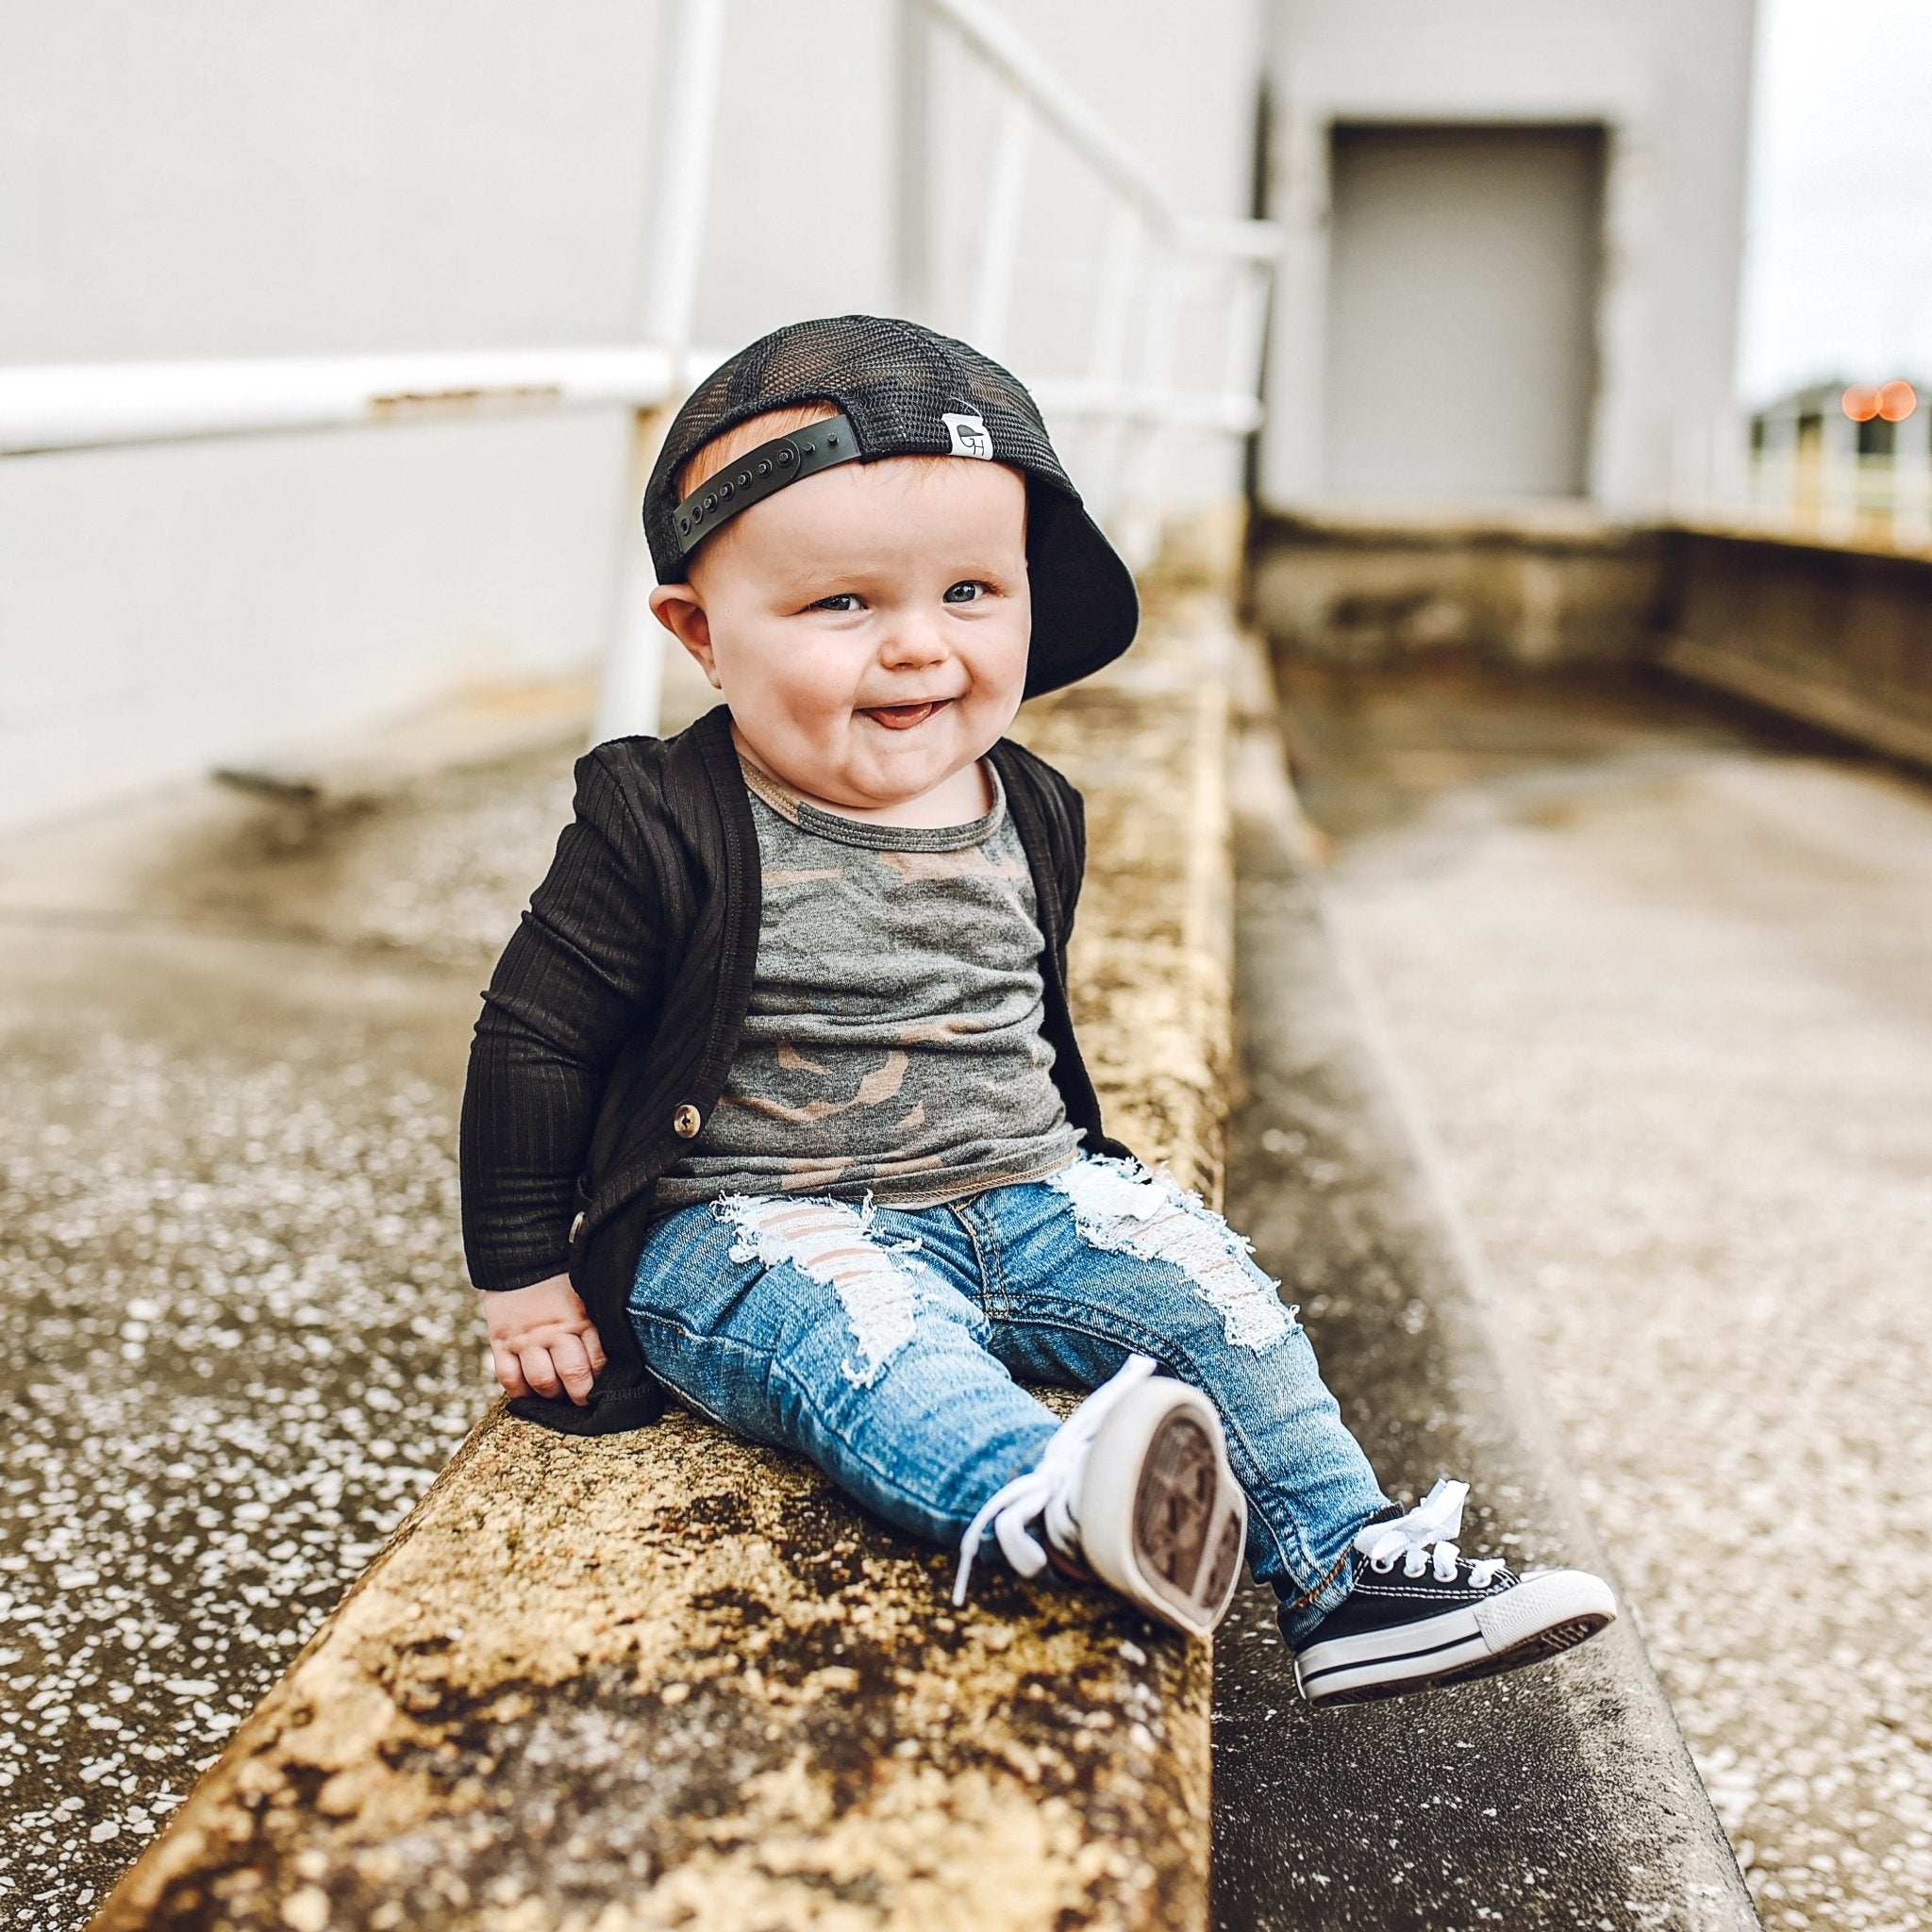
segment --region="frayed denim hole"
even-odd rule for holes
[[[1050,1178],[1048,1184],[1068,1198],[1079,1235],[1096,1248],[1175,1266],[1188,1276],[1199,1295],[1220,1315],[1228,1345],[1260,1352],[1285,1341],[1294,1332],[1296,1312],[1279,1300],[1275,1284],[1252,1261],[1252,1244],[1162,1174],[1155,1174],[1136,1162],[1108,1156],[1089,1156]]]
[[[741,1195],[723,1195],[712,1207],[717,1218],[739,1231],[728,1256],[733,1261],[770,1268],[787,1264],[839,1293],[859,1358],[842,1371],[855,1388],[872,1388],[892,1357],[913,1338],[917,1287],[909,1271],[896,1257],[919,1248],[917,1237],[882,1246],[873,1236],[874,1213],[870,1197],[859,1206],[821,1197],[790,1198]]]

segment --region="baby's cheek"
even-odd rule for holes
[[[1023,698],[1030,653],[1028,632],[1023,628],[997,641],[981,660],[974,664],[974,692],[1002,731],[1016,712]]]
[[[834,695],[822,683],[800,674],[798,667],[760,667],[746,682],[742,704],[734,703],[734,713],[748,735],[755,734],[768,741],[774,754],[821,741],[840,710]]]
[[[771,668],[776,707],[791,728],[813,737],[841,724],[850,717],[860,672],[842,660],[841,654],[822,648],[793,653]]]

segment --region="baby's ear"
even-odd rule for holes
[[[650,608],[659,623],[672,633],[697,662],[713,687],[723,689],[716,672],[708,617],[700,597],[688,583],[675,583],[655,587],[650,597]]]

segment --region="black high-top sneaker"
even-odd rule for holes
[[[1455,1542],[1469,1485],[1442,1479],[1411,1512],[1387,1511],[1359,1532],[1354,1545],[1361,1559],[1349,1596],[1324,1619],[1293,1657],[1296,1682],[1306,1701],[1318,1706],[1371,1701],[1521,1668],[1573,1648],[1612,1623],[1617,1612],[1610,1586],[1590,1573],[1573,1570],[1539,1571],[1517,1575],[1496,1559],[1465,1560]]]
[[[1006,1485],[982,1507],[963,1538],[954,1602],[964,1604],[974,1559],[989,1528],[1015,1571],[1031,1577],[1049,1564],[1077,1576],[1095,1576],[1152,1616],[1192,1636],[1207,1637],[1226,1614],[1240,1575],[1246,1527],[1246,1502],[1229,1468],[1219,1414],[1201,1391],[1158,1374],[1152,1358],[1134,1355],[1115,1376],[1087,1397],[1047,1442],[1038,1467]]]

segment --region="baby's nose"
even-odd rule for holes
[[[937,626],[921,615],[908,612],[901,615],[887,627],[880,648],[880,661],[892,666],[920,665],[940,661],[947,656],[948,648]]]

